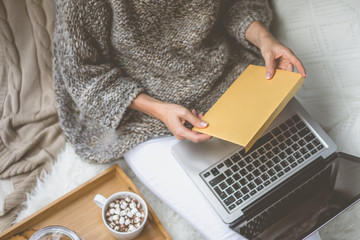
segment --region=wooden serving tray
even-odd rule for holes
[[[114,193],[121,191],[129,191],[134,192],[143,197],[135,185],[127,176],[118,165],[114,165],[97,176],[47,206],[8,229],[4,232],[0,234],[0,238],[5,240],[15,235],[30,229],[37,230],[46,226],[53,225],[59,225],[64,226],[74,231],[78,234],[85,240],[90,240],[94,239],[98,240],[105,239],[103,240],[115,239],[111,234],[102,221],[101,210],[93,201],[94,196],[99,193],[106,197],[110,196]],[[148,204],[148,208],[149,212],[146,224],[142,232],[137,239],[150,239],[154,240],[171,239],[154,212]]]

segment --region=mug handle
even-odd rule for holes
[[[107,200],[103,195],[99,194],[97,194],[94,198],[93,200],[95,203],[97,205],[101,208],[103,208],[105,204],[105,203]]]

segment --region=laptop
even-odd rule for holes
[[[330,195],[336,173],[336,162],[332,161],[335,157],[337,148],[335,144],[314,119],[312,119],[296,98],[293,97],[267,130],[248,152],[245,152],[243,147],[220,139],[214,138],[202,143],[195,143],[188,141],[182,141],[173,146],[171,150],[173,155],[225,223],[236,232],[249,239],[275,239],[296,224],[297,220],[314,210]]]

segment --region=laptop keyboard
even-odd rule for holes
[[[254,200],[275,186],[306,165],[311,156],[318,154],[324,149],[324,146],[297,114],[296,114],[280,125],[261,137],[249,151],[245,153],[244,149],[219,162],[199,174],[210,188],[228,212],[231,212],[248,205]]]

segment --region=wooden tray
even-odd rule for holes
[[[53,225],[59,225],[64,226],[78,233],[83,239],[88,240],[96,239],[98,240],[105,239],[103,240],[115,239],[110,233],[102,221],[101,210],[93,201],[94,196],[99,193],[106,197],[110,197],[113,193],[121,191],[132,191],[142,196],[137,188],[134,184],[127,176],[118,165],[115,165],[57,200],[20,222],[0,234],[0,238],[5,240],[13,236],[29,229],[39,229],[46,226]],[[171,239],[154,212],[148,204],[149,214],[145,227],[137,239],[150,239],[154,240]]]

